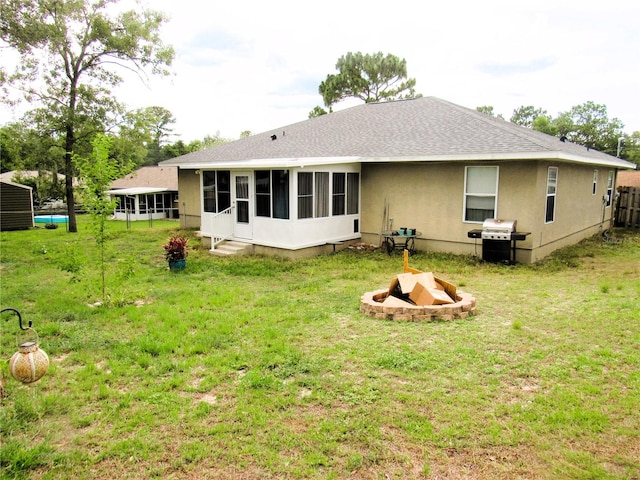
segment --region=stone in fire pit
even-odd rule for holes
[[[473,296],[457,289],[454,285],[433,276],[432,272],[423,272],[408,267],[408,256],[405,250],[404,263],[404,272],[393,279],[389,288],[365,293],[361,298],[360,312],[377,318],[401,321],[422,321],[464,319],[475,313],[476,307],[476,301]]]

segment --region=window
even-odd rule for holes
[[[270,180],[270,171],[256,171],[255,173],[256,203],[256,215],[262,217],[271,217],[271,212],[270,201],[271,197]]]
[[[593,176],[592,195],[596,195],[597,191],[598,172],[598,170],[596,169],[594,169]]]
[[[273,205],[273,218],[285,219],[289,219],[289,170],[272,170],[272,179],[273,197],[272,201]]]
[[[357,214],[359,210],[359,173],[347,173],[347,214]]]
[[[120,195],[116,195],[115,198],[117,202],[116,211],[116,212],[120,212],[124,213],[126,210],[125,196]]]
[[[239,223],[248,224],[250,219],[249,218],[249,175],[236,175],[236,221]]]
[[[203,185],[203,193],[204,211],[214,213],[221,212],[227,209],[231,206],[230,177],[230,171],[202,171]]]
[[[464,221],[471,222],[482,222],[489,218],[496,218],[497,208],[498,166],[487,166],[479,167],[471,166],[465,168],[465,194]]]
[[[545,223],[552,223],[555,219],[556,191],[557,193],[558,167],[549,167],[548,170],[547,185],[546,200],[546,204]]]
[[[153,213],[157,213],[155,199],[155,195],[153,194],[149,194],[151,195],[147,195],[147,203],[149,211]],[[162,209],[163,208],[158,209],[161,211]]]
[[[116,209],[117,212],[126,213],[131,213],[135,212],[135,200],[133,197],[122,195],[117,195],[116,198],[118,202]]]
[[[165,208],[164,201],[164,196],[161,194],[156,194],[155,197],[155,207],[157,211],[160,211],[164,209]]]
[[[272,170],[255,171],[256,205],[256,216],[269,217],[284,219],[289,219],[289,174],[288,170]]]
[[[345,215],[345,207],[346,187],[345,183],[346,175],[345,173],[333,173],[333,182],[332,205],[332,215]]]
[[[216,192],[215,171],[202,171],[203,189],[204,211],[207,212],[216,212]]]
[[[230,171],[218,171],[216,177],[217,184],[218,190],[218,213],[227,209],[231,206],[231,186]]]
[[[298,219],[311,218],[329,217],[329,172],[298,172]]]
[[[614,172],[609,170],[608,175],[607,184],[606,205],[608,207],[611,205],[613,192],[614,176]]]
[[[298,219],[313,218],[313,172],[298,172]]]
[[[315,217],[329,217],[329,172],[315,172],[315,181],[314,185],[315,189]]]

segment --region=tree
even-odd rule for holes
[[[344,99],[352,97],[360,99],[367,103],[418,97],[414,90],[416,79],[407,79],[407,71],[406,60],[390,54],[384,56],[382,52],[371,54],[354,53],[350,52],[338,59],[336,66],[339,74],[329,74],[319,87],[319,92],[323,97],[325,107],[330,107]]]
[[[162,157],[165,159],[169,159],[178,157],[201,149],[201,142],[198,142],[193,151],[194,146],[190,145],[186,145],[182,140],[179,140],[174,143],[166,145],[162,148]]]
[[[144,157],[142,161],[135,161],[140,165],[156,165],[161,161],[165,159],[162,154],[162,148],[173,131],[170,127],[176,121],[172,113],[166,108],[159,106],[151,106],[126,113],[123,122],[120,126],[120,136],[128,139],[138,148],[144,151]]]
[[[93,151],[90,157],[74,156],[74,162],[80,174],[84,204],[91,217],[93,230],[96,242],[100,249],[100,257],[102,288],[102,301],[106,301],[106,264],[105,251],[108,238],[106,227],[107,220],[117,205],[117,201],[110,198],[106,192],[113,181],[132,171],[133,165],[120,165],[108,156],[112,141],[104,135],[97,135],[93,142]]]
[[[618,118],[608,119],[606,106],[589,101],[581,105],[574,106],[567,112],[561,113],[553,122],[557,129],[559,135],[566,137],[569,141],[615,156],[617,152],[618,138],[623,136],[622,130],[624,126]]]
[[[12,181],[32,187],[34,203],[38,205],[43,201],[49,198],[59,199],[64,197],[64,181],[58,177],[58,172],[64,151],[55,140],[46,132],[41,132],[28,127],[26,122],[14,122],[0,128],[0,162],[2,166],[2,171],[19,170],[35,170],[39,172],[37,177],[18,175]]]
[[[174,55],[173,48],[163,45],[158,32],[165,19],[163,14],[150,10],[139,11],[133,10],[110,16],[108,7],[118,0],[0,0],[0,39],[20,54],[20,61],[14,74],[7,77],[7,81],[21,89],[27,101],[36,102],[41,106],[37,110],[40,121],[48,124],[51,131],[62,139],[64,150],[64,172],[66,176],[66,194],[70,232],[77,232],[72,180],[74,176],[73,155],[78,153],[77,144],[80,140],[88,140],[103,130],[111,112],[121,111],[121,106],[111,95],[110,89],[122,81],[115,68],[129,69],[143,78],[149,68],[153,74],[169,74],[165,67],[170,65]]]
[[[537,117],[542,116],[546,116],[547,112],[544,110],[530,105],[528,106],[521,106],[513,111],[513,113],[510,119],[511,122],[525,127],[532,128],[535,121]]]
[[[492,106],[479,106],[475,108],[478,112],[486,114],[492,116],[496,116],[494,112],[494,107]],[[498,113],[497,118],[504,119],[502,115]]]
[[[538,131],[554,136],[558,135],[558,129],[551,118],[545,115],[539,115],[533,120],[532,125],[532,129]]]
[[[308,118],[315,118],[320,116],[325,115],[328,113],[326,110],[319,106],[315,106],[308,114]]]
[[[620,157],[625,159],[640,166],[640,131],[635,131],[630,135],[625,135],[621,144]]]
[[[176,122],[175,118],[169,110],[160,106],[151,106],[136,111],[137,119],[136,127],[140,130],[148,133],[150,140],[146,147],[148,151],[145,165],[157,165],[163,158],[161,152],[163,144],[166,144],[173,131],[170,126]]]

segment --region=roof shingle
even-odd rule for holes
[[[218,163],[240,162],[254,160],[332,157],[356,157],[361,160],[381,158],[392,161],[419,157],[426,160],[460,157],[481,159],[496,155],[503,156],[514,155],[521,158],[561,152],[588,162],[611,164],[627,168],[626,162],[606,154],[567,142],[561,142],[558,138],[433,97],[423,97],[415,99],[364,104],[303,121],[166,161],[162,165],[214,166]]]
[[[118,189],[139,187],[158,188],[164,188],[176,191],[178,190],[178,181],[177,168],[169,166],[146,166],[134,171],[122,178],[115,180],[111,185],[111,189]]]

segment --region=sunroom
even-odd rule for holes
[[[129,188],[116,189],[107,191],[108,196],[117,201],[114,213],[114,219],[131,221],[163,219],[168,218],[178,218],[178,211],[177,206],[178,192],[170,190],[166,188],[133,187]]]
[[[200,169],[201,209],[201,236],[211,238],[212,251],[224,240],[232,239],[260,246],[291,250],[296,250],[360,238],[360,165],[354,164],[275,166],[266,165],[262,168]]]

